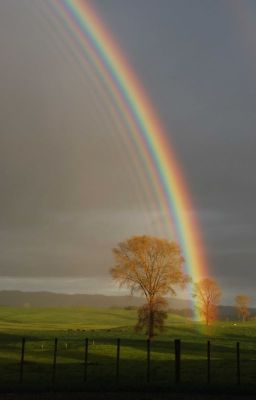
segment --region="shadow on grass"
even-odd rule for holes
[[[181,359],[181,367],[180,374],[181,380],[179,384],[175,384],[175,368],[173,360],[161,360],[152,358],[150,365],[150,382],[147,381],[147,364],[146,359],[129,359],[128,354],[124,357],[121,352],[118,383],[116,376],[116,366],[115,353],[111,356],[95,353],[89,353],[86,382],[84,381],[85,367],[82,354],[76,354],[80,359],[75,358],[75,353],[71,354],[72,362],[67,358],[64,362],[62,353],[57,358],[57,362],[54,382],[53,378],[53,365],[51,361],[38,362],[30,360],[24,361],[23,382],[19,384],[20,374],[20,366],[18,362],[12,362],[7,358],[0,358],[0,392],[42,392],[53,390],[60,392],[67,391],[97,391],[102,392],[114,390],[149,391],[156,391],[163,392],[168,391],[221,392],[233,392],[256,393],[256,384],[254,379],[256,372],[254,363],[249,361],[243,362],[241,366],[241,385],[237,386],[236,365],[235,360],[212,360],[211,367],[211,383],[207,385],[207,365],[206,360],[190,359]]]
[[[250,349],[241,349],[241,386],[237,385],[237,370],[235,344],[236,339],[230,344],[233,335],[225,335],[225,340],[228,340],[228,347],[218,343],[218,339],[211,339],[211,385],[207,384],[206,336],[201,336],[197,341],[189,340],[181,340],[181,381],[180,385],[175,385],[174,346],[173,338],[161,340],[153,340],[151,346],[150,383],[147,382],[147,344],[145,338],[130,339],[126,337],[121,339],[121,344],[118,387],[116,379],[116,339],[112,339],[114,330],[103,330],[101,331],[79,332],[79,337],[61,334],[58,344],[57,361],[55,381],[53,386],[53,360],[54,340],[47,337],[41,337],[30,335],[26,339],[25,358],[23,373],[23,384],[19,384],[20,374],[21,336],[13,334],[0,333],[1,350],[0,355],[0,392],[17,392],[21,391],[38,392],[43,392],[51,390],[62,391],[110,391],[115,389],[141,391],[145,390],[172,391],[182,390],[209,392],[238,391],[246,393],[256,393],[256,366],[253,359],[256,353]],[[87,368],[87,382],[84,381],[85,368],[84,359],[84,337],[89,337],[89,348]],[[111,337],[104,337],[107,331]]]

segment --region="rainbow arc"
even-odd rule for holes
[[[195,281],[208,274],[208,269],[201,236],[190,198],[180,166],[176,158],[174,150],[166,133],[156,114],[148,97],[119,47],[90,2],[82,0],[57,0],[53,3],[56,12],[66,24],[69,34],[75,36],[83,52],[86,63],[89,57],[98,74],[110,92],[115,105],[128,125],[133,144],[141,158],[148,177],[153,184],[158,199],[158,203],[166,217],[170,232],[175,231],[175,237],[182,249],[185,258],[187,271]]]

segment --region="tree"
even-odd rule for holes
[[[221,297],[221,291],[217,281],[212,278],[205,278],[194,284],[194,289],[193,296],[197,299],[198,303],[198,307],[200,314],[204,319],[207,326],[208,326],[210,322],[216,320],[217,310],[217,305]]]
[[[145,326],[145,320],[149,326],[147,330],[149,339],[154,336],[156,325],[156,316],[160,306],[159,298],[170,292],[175,295],[174,285],[180,285],[182,288],[188,281],[188,277],[183,273],[182,268],[184,261],[180,248],[177,243],[149,236],[134,236],[127,240],[118,244],[113,250],[115,261],[115,265],[111,270],[112,278],[119,283],[120,287],[124,286],[130,289],[131,293],[138,292],[145,296],[147,303],[138,313],[139,319],[138,326]]]
[[[249,314],[249,312],[248,307],[251,301],[251,299],[249,296],[241,294],[242,295],[237,295],[235,298],[236,305],[238,313],[238,317],[239,316],[242,318],[243,322],[248,318]]]

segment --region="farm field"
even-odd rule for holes
[[[164,392],[171,389],[177,391],[189,390],[198,391],[256,392],[256,321],[250,321],[245,323],[235,322],[217,322],[206,330],[201,324],[179,316],[169,315],[165,331],[155,338],[151,346],[151,354],[150,371],[147,370],[147,345],[145,335],[134,333],[133,327],[136,321],[136,311],[119,309],[77,308],[31,308],[27,309],[2,307],[0,311],[0,387],[2,392],[11,391],[21,391],[42,392],[54,389],[58,391],[109,391],[117,389],[116,374],[116,339],[120,337],[120,356],[118,389],[123,390],[147,390]],[[174,378],[174,339],[181,339],[181,383],[175,385]],[[237,385],[236,341],[240,341],[241,359],[241,386]],[[207,362],[206,343],[211,340],[211,382],[207,385]],[[21,337],[26,337],[22,382],[20,382]],[[56,369],[53,373],[54,337],[58,338],[58,345],[56,357]],[[85,338],[88,338],[88,359],[85,370]]]

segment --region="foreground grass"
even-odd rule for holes
[[[0,311],[0,387],[1,391],[18,390],[44,391],[52,389],[52,368],[54,344],[54,338],[58,336],[58,345],[55,390],[113,390],[116,386],[116,337],[121,339],[119,388],[125,390],[132,389],[164,391],[174,387],[174,339],[182,339],[181,383],[177,390],[189,389],[190,390],[208,390],[206,371],[206,341],[211,340],[212,347],[211,366],[211,390],[237,390],[236,381],[236,342],[240,341],[241,351],[241,379],[243,391],[256,391],[256,322],[239,323],[227,322],[218,322],[207,330],[200,324],[181,317],[169,315],[166,330],[153,341],[151,353],[150,384],[146,381],[147,357],[145,335],[135,334],[133,328],[137,316],[135,310],[86,308],[15,309],[3,307]],[[26,336],[26,344],[23,383],[19,384],[19,367],[21,343],[22,336]],[[89,340],[89,349],[87,369],[87,382],[84,382],[84,340],[87,336]]]

